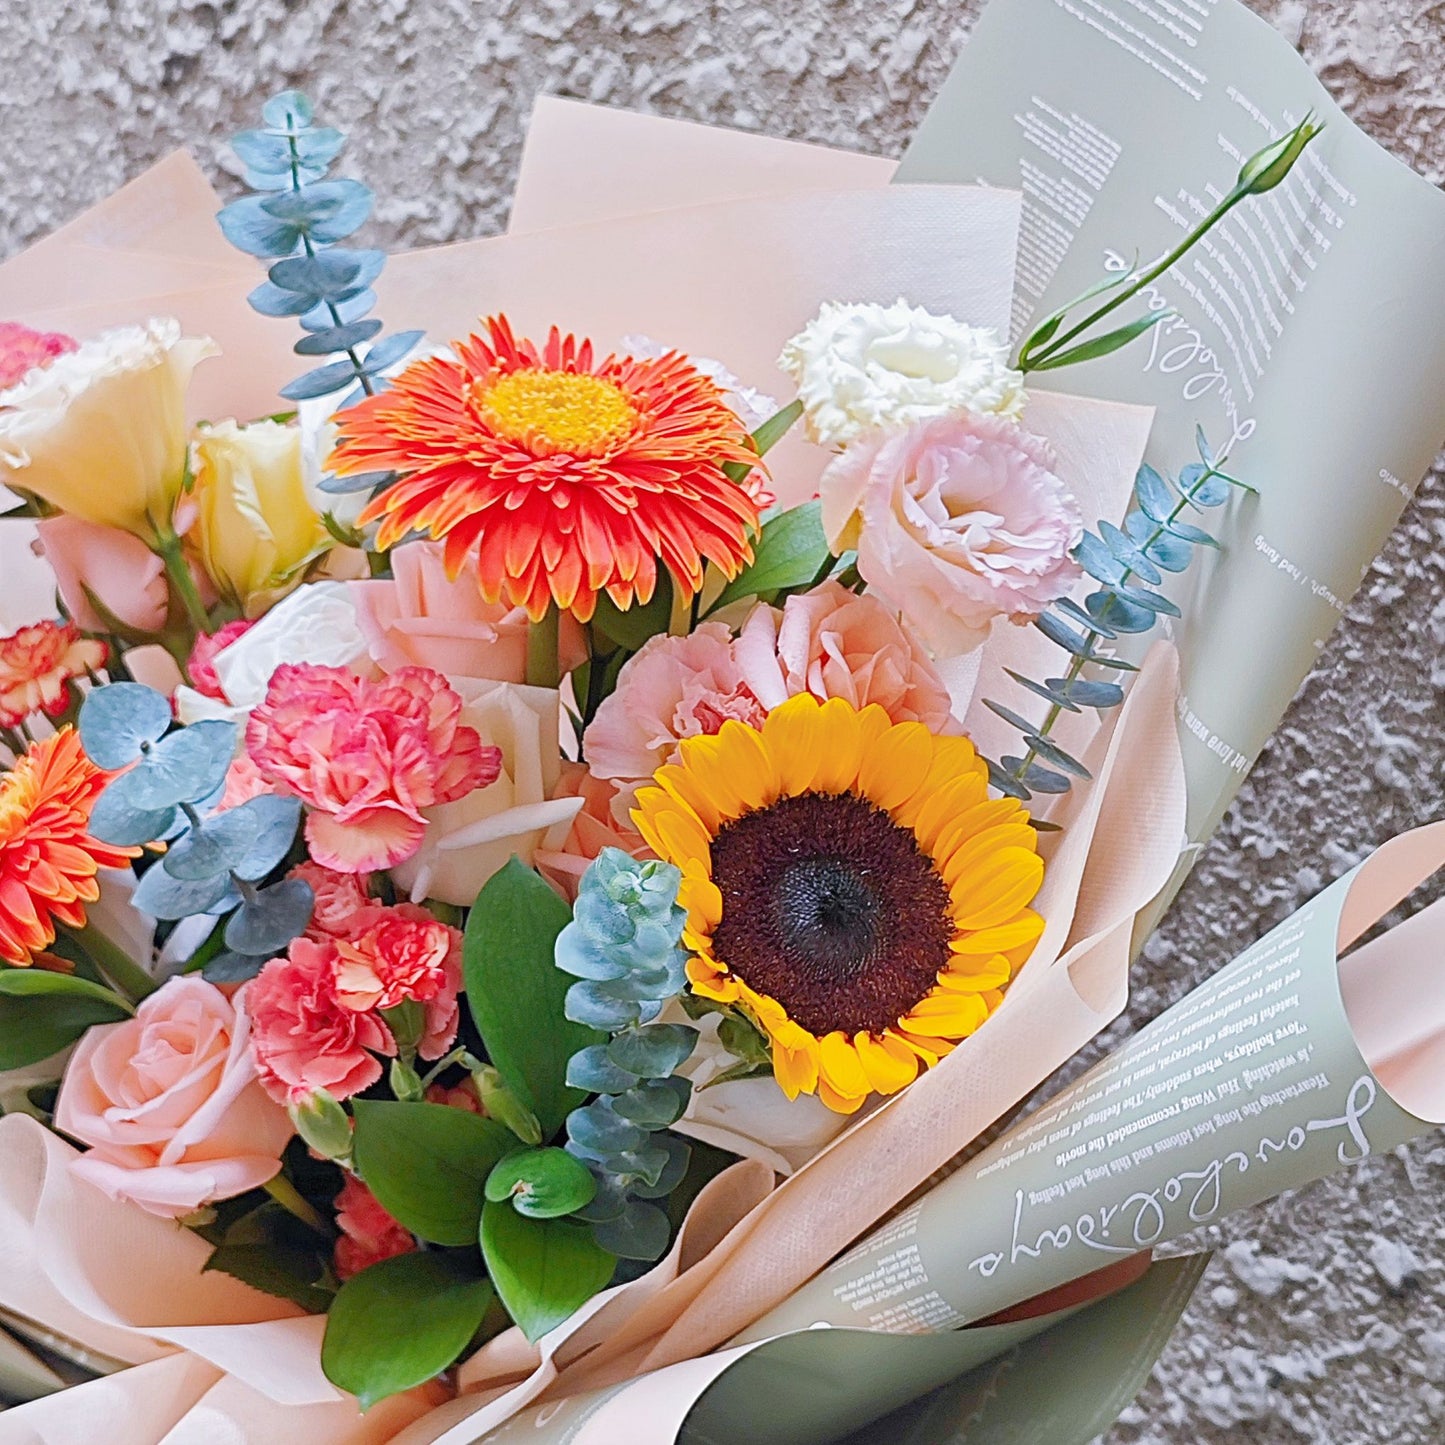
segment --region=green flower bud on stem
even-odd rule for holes
[[[1308,112],[1295,128],[1248,159],[1240,171],[1234,190],[1238,195],[1261,195],[1274,188],[1284,180],[1308,144],[1323,129],[1323,125],[1315,120],[1313,112]]]
[[[535,1146],[541,1144],[543,1136],[540,1124],[535,1114],[530,1110],[506,1087],[498,1070],[490,1065],[479,1062],[471,1073],[486,1115],[497,1120],[512,1132],[523,1143]]]
[[[341,1104],[325,1090],[316,1090],[303,1102],[291,1105],[288,1111],[299,1135],[309,1148],[322,1157],[344,1165],[348,1164],[352,1153],[351,1121]]]

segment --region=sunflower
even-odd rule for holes
[[[37,953],[54,941],[56,923],[80,928],[86,921],[84,905],[99,898],[98,869],[124,866],[138,850],[106,845],[87,832],[91,810],[109,775],[94,766],[83,753],[77,735],[68,727],[30,747],[0,779],[0,961],[27,967]]]
[[[750,538],[759,521],[756,503],[724,470],[726,463],[756,464],[756,453],[719,389],[675,351],[654,360],[613,355],[594,363],[592,344],[552,330],[544,348],[515,338],[504,316],[486,319],[486,334],[454,343],[455,356],[425,358],[404,369],[390,389],[338,415],[339,441],[327,465],[342,477],[387,469],[403,474],[364,509],[360,523],[380,522],[377,545],[386,550],[412,531],[445,540],[447,568],[455,576],[474,550],[484,598],[523,607],[536,622],[552,604],[587,622],[604,590],[621,609],[652,598],[661,562],[686,596],[701,590],[705,563],[713,562],[730,580],[752,557]]]
[[[730,719],[716,735],[689,738],[639,795],[633,817],[649,846],[683,871],[679,901],[687,910],[688,975],[693,993],[743,1010],[770,1040],[775,1077],[789,1097],[815,1092],[834,1111],[851,1114],[873,1093],[895,1094],[975,1031],[1001,1003],[1004,989],[1041,934],[1044,920],[1028,907],[1043,877],[1034,828],[1016,800],[987,798],[987,769],[967,738],[935,735],[918,722],[892,723],[884,710],[804,694],[773,709],[758,729]]]

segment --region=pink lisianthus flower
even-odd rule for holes
[[[729,717],[759,727],[767,711],[748,686],[734,654],[732,634],[724,623],[710,622],[683,636],[660,636],[650,639],[621,669],[615,691],[600,706],[584,737],[584,754],[594,776],[620,784],[613,808],[614,818],[627,820],[638,784],[670,760],[680,740],[689,737],[717,733]]]
[[[859,571],[873,593],[901,614],[905,623],[938,655],[958,655],[981,645],[996,617],[1024,622],[1067,593],[1082,572],[1069,554],[1083,533],[1078,505],[1054,470],[1056,460],[1049,445],[1003,417],[960,414],[919,422],[903,431],[866,435],[829,464],[820,483],[824,530],[835,553],[856,545]]]
[[[246,750],[264,778],[309,805],[306,836],[313,860],[338,872],[364,873],[392,867],[415,855],[428,825],[422,809],[457,800],[496,781],[502,764],[499,749],[484,745],[475,730],[458,724],[463,701],[441,675],[428,669],[407,667],[378,682],[363,680],[342,668],[286,664],[273,673],[264,702],[251,713],[246,730]]]
[[[298,1103],[322,1088],[341,1100],[368,1088],[381,1077],[382,1067],[376,1055],[391,1057],[397,1053],[395,1040],[383,1021],[371,1012],[358,1012],[344,1005],[338,991],[337,974],[340,960],[337,940],[301,937],[292,942],[286,955],[269,961],[248,987],[247,1004],[252,1020],[251,1045],[263,1086],[280,1104]]]
[[[370,1266],[417,1249],[416,1238],[390,1215],[361,1180],[349,1175],[335,1201],[337,1212],[336,1222],[341,1236],[335,1244],[334,1265],[337,1278],[343,1282]]]
[[[653,856],[645,840],[628,825],[619,821],[614,807],[619,790],[613,782],[597,777],[583,763],[570,762],[563,764],[563,773],[553,797],[581,797],[583,805],[573,821],[565,839],[554,849],[538,848],[532,861],[540,874],[570,901],[575,902],[581,876],[605,848],[615,847],[636,857]]]
[[[882,706],[894,723],[918,721],[935,733],[959,732],[962,726],[952,717],[949,691],[928,657],[882,602],[870,595],[859,596],[832,580],[805,593],[789,597],[781,610],[760,603],[749,615],[733,648],[743,681],[763,707],[770,710],[803,691],[823,700],[839,697],[857,709],[876,704]]]
[[[89,1147],[72,1166],[75,1173],[115,1199],[129,1201],[154,1214],[176,1218],[261,1185],[279,1173],[281,1154],[294,1131],[288,1117],[259,1086],[247,1009],[251,986],[243,987],[231,1001],[222,990],[196,977],[173,979],[141,1003],[134,1018],[88,1030],[68,1065],[57,1103],[56,1127]]]
[[[203,696],[224,702],[229,701],[213,666],[215,656],[250,630],[255,624],[255,620],[237,619],[219,628],[215,633],[201,634],[197,637],[186,663],[186,670],[192,687]]]

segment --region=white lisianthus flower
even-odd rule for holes
[[[185,395],[195,365],[219,351],[211,340],[183,338],[177,320],[162,318],[106,331],[27,374],[16,385],[0,394],[0,480],[37,496],[68,515],[131,532],[151,543],[168,533],[184,481],[189,433],[185,413]]]
[[[810,438],[821,445],[843,447],[869,431],[898,429],[920,421],[965,411],[1018,418],[1025,402],[1022,374],[1008,367],[1006,344],[993,330],[969,326],[949,316],[936,315],[900,300],[892,306],[862,303],[825,303],[815,318],[785,346],[778,364],[797,384]]]
[[[215,655],[212,666],[228,701],[223,702],[184,686],[177,689],[175,699],[178,718],[185,725],[208,718],[230,719],[243,724],[251,709],[264,700],[273,672],[285,663],[345,667],[364,657],[368,646],[346,583],[320,582],[303,585],[280,602],[245,633]]]

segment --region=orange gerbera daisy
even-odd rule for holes
[[[454,575],[475,550],[483,596],[523,607],[538,621],[553,603],[586,622],[604,590],[620,608],[651,599],[660,561],[685,595],[700,591],[707,562],[731,578],[752,558],[750,536],[759,523],[756,503],[723,470],[728,463],[757,463],[745,431],[718,388],[676,352],[653,360],[614,355],[594,362],[592,344],[552,329],[544,348],[515,338],[504,316],[485,320],[486,334],[454,343],[455,357],[426,358],[407,367],[388,390],[338,415],[339,441],[327,465],[342,477],[389,469],[403,475],[365,508],[361,523],[379,521],[378,545],[385,550],[416,530],[445,541],[447,567]]]
[[[103,844],[87,832],[93,803],[110,777],[86,758],[75,732],[68,727],[28,748],[11,771],[0,776],[0,961],[27,967],[37,953],[54,941],[56,922],[77,928],[85,925],[85,905],[99,898],[98,869],[124,866],[139,850]]]
[[[1029,816],[1015,800],[989,800],[987,770],[968,738],[932,734],[920,722],[893,723],[877,704],[857,710],[840,698],[821,702],[804,693],[771,710],[759,729],[729,719],[717,735],[688,738],[638,797],[633,819],[649,846],[683,872],[678,901],[689,911],[682,941],[692,955],[686,968],[692,992],[743,1011],[767,1037],[776,1080],[789,1097],[815,1092],[830,1109],[851,1114],[872,1094],[895,1094],[974,1032],[1001,1004],[1008,984],[1043,932],[1044,920],[1029,907],[1044,874]]]

